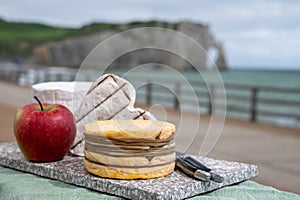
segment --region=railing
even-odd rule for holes
[[[16,65],[9,63],[0,63],[0,80],[8,81],[10,82],[14,82],[21,85],[31,85],[37,83],[49,81],[71,81],[75,79],[77,70],[75,69],[63,67],[49,67],[33,65]]]
[[[254,122],[260,121],[265,122],[269,122],[273,123],[278,124],[278,121],[286,120],[287,122],[292,120],[291,127],[300,128],[300,89],[296,88],[256,86],[252,86],[239,84],[225,84],[226,97],[227,103],[226,108],[227,116],[231,116],[235,114],[242,115],[244,119]],[[153,104],[158,103],[177,110],[182,106],[178,100],[180,96],[185,104],[196,103],[189,97],[190,92],[183,88],[181,82],[172,80],[165,80],[166,84],[168,81],[175,92],[168,91],[155,84],[155,80],[148,80],[148,83],[137,91],[137,101],[140,103]],[[194,91],[198,97],[197,101],[198,105],[189,105],[192,106],[199,106],[203,113],[210,115],[215,114],[221,111],[223,102],[219,102],[220,85],[214,84],[206,85],[203,81],[189,81],[193,86]],[[137,82],[143,80],[137,80],[137,76],[129,80],[134,84]],[[280,125],[284,125],[282,121]]]
[[[226,116],[235,117],[253,122],[257,121],[277,124],[278,125],[289,126],[295,128],[300,128],[300,88],[253,86],[238,84],[225,84],[226,99],[227,103],[225,108],[220,100],[220,85],[216,84],[212,84],[206,85],[206,83],[200,80],[188,80],[192,87],[192,92],[189,88],[185,88],[183,83],[175,80],[171,77],[163,80],[166,84],[167,88],[161,87],[155,83],[159,82],[154,76],[152,81],[148,76],[141,77],[139,76],[126,77],[132,84],[136,86],[138,82],[143,82],[144,86],[137,90],[137,102],[151,105],[157,103],[170,108],[195,111],[194,107],[199,107],[200,113],[211,115],[216,115],[226,109]],[[39,68],[23,69],[10,67],[6,69],[2,68],[0,75],[0,79],[14,82],[25,85],[29,85],[40,82],[49,81],[71,81],[75,79],[77,71],[75,69],[63,68]],[[90,81],[95,80],[99,76],[96,72],[87,71],[85,80]],[[191,92],[196,93],[197,99],[191,99]],[[168,89],[172,88],[173,92]]]
[[[290,118],[294,118],[300,122],[300,89],[292,88],[265,87],[262,86],[258,87],[252,87],[244,85],[239,85],[227,84],[225,88],[234,88],[237,90],[246,90],[250,91],[250,98],[249,96],[250,104],[250,109],[244,109],[244,107],[236,107],[234,110],[237,112],[249,112],[250,117],[249,120],[253,122],[257,121],[258,116],[269,116]],[[247,101],[246,97],[239,95],[233,95],[227,94],[228,98],[232,98],[236,100]],[[271,106],[273,107],[272,111],[263,108],[259,108],[260,105]],[[282,98],[278,97],[283,95],[292,96],[296,97],[294,99]],[[286,108],[284,111],[278,111],[277,108],[279,107]],[[295,109],[299,112],[291,113],[293,109]],[[270,97],[265,94],[274,94]],[[264,94],[266,95],[259,95]]]

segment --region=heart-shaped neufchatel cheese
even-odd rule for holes
[[[77,131],[75,140],[73,145],[71,149],[71,153],[78,155],[83,155],[84,145],[84,125],[91,122],[99,120],[107,120],[111,119],[120,120],[144,119],[149,120],[154,120],[155,118],[152,114],[142,109],[138,108],[134,108],[134,106],[136,95],[134,87],[126,80],[115,75],[111,74],[106,74],[97,79],[92,85],[84,97],[79,107],[75,112],[74,115],[77,125]]]

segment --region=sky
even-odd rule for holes
[[[300,70],[300,1],[295,0],[249,0],[245,1],[231,0],[179,0],[175,1],[167,0],[129,0],[125,1],[117,0],[102,1],[96,0],[0,0],[0,18],[11,21],[39,22],[57,26],[74,27],[79,27],[94,22],[113,22],[118,23],[134,21],[138,20],[142,21],[151,20],[162,20],[170,22],[189,21],[200,23],[208,24],[212,33],[218,40],[223,42],[228,65],[232,68],[261,68],[284,69],[295,69]]]

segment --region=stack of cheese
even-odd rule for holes
[[[126,179],[147,179],[161,177],[165,176],[173,172],[175,164],[175,147],[174,138],[175,126],[172,124],[167,122],[147,120],[107,120],[103,121],[96,121],[85,125],[84,129],[85,137],[85,158],[84,165],[87,171],[98,176],[109,178]]]

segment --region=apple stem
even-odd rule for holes
[[[41,102],[40,101],[37,97],[38,96],[34,96],[34,98],[38,103],[41,109],[41,111],[44,111],[44,109]]]

